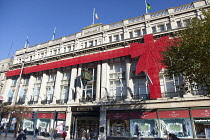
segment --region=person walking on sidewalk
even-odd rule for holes
[[[62,135],[63,139],[64,140],[65,140],[65,139],[67,135],[66,131],[63,131]]]

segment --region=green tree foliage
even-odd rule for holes
[[[203,11],[203,16],[200,18],[191,20],[191,21],[185,29],[181,31],[177,34],[177,38],[172,41],[171,47],[167,48],[167,49],[163,54],[164,59],[163,62],[168,68],[167,74],[171,76],[174,75],[182,75],[188,78],[189,82],[193,85],[198,87],[210,94],[210,9]]]

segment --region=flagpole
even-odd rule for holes
[[[9,50],[7,58],[9,58],[10,52],[13,45],[13,41],[10,47],[10,50]]]
[[[145,1],[146,13],[147,14],[148,13],[147,4],[146,0]]]
[[[94,19],[95,9],[94,7],[93,14],[93,20],[92,24],[94,24]]]

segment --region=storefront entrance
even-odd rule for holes
[[[73,139],[77,140],[81,140],[82,136],[86,135],[84,136],[92,140],[96,140],[98,139],[99,131],[99,122],[100,118],[99,107],[72,107],[72,130],[71,134]]]
[[[80,139],[82,138],[82,134],[84,133],[83,131],[85,130],[86,131],[86,135],[88,135],[85,137],[90,137],[91,139],[92,140],[97,140],[98,138],[98,134],[99,122],[99,118],[97,117],[87,116],[85,117],[78,117],[76,118],[75,133],[75,137],[76,139]]]

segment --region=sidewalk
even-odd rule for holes
[[[0,140],[14,140],[17,138],[14,138],[14,133],[8,133],[6,138],[5,136],[5,133],[2,133],[0,136]],[[52,140],[51,139],[50,137],[38,136],[37,135],[37,139],[35,139],[34,140]],[[32,135],[26,135],[27,139],[28,140],[32,140],[34,139]],[[54,140],[63,140],[63,138],[57,138]]]

